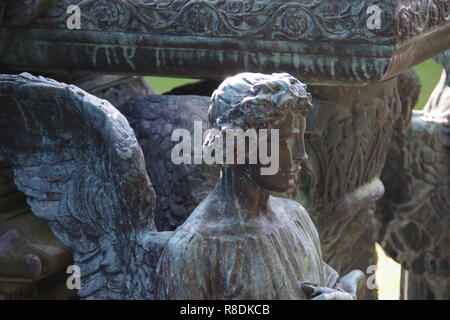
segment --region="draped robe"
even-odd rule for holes
[[[307,299],[299,284],[304,283],[332,288],[336,286],[338,278],[337,272],[323,262],[318,233],[306,210],[295,201],[271,196],[268,201],[272,212],[268,215],[259,216],[246,220],[224,217],[210,218],[221,214],[211,209],[208,198],[197,207],[185,223],[176,230],[164,249],[157,267],[156,287],[155,292],[158,299]]]

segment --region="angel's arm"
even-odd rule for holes
[[[310,299],[323,300],[351,300],[356,299],[359,294],[365,279],[365,275],[359,270],[353,270],[341,278],[339,274],[336,270],[323,261],[322,266],[323,282],[319,285],[313,285],[309,283],[302,283],[300,284],[307,297]],[[289,200],[290,210],[295,211],[297,218],[304,230],[311,238],[318,255],[321,257],[321,248],[319,236],[317,229],[308,213],[300,204],[293,200]]]

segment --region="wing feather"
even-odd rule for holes
[[[145,156],[148,171],[157,195],[155,215],[155,220],[158,230],[173,230],[184,222],[197,205],[202,201],[213,188],[219,178],[219,168],[211,165],[185,164],[175,165],[171,159],[171,151],[177,143],[170,140],[174,129],[187,129],[193,137],[194,131],[194,121],[201,121],[203,133],[208,127],[207,114],[210,98],[201,96],[153,96],[134,98],[118,108],[129,120],[131,125],[134,129]]]
[[[76,87],[57,82],[53,80],[26,74],[16,75],[0,75],[0,95],[2,103],[0,107],[0,154],[13,165],[15,185],[25,194],[33,212],[39,217],[46,220],[52,230],[62,243],[73,250],[75,264],[81,267],[82,285],[78,293],[81,298],[151,298],[151,276],[145,272],[145,279],[136,279],[139,275],[135,272],[142,261],[142,245],[136,241],[138,235],[155,232],[153,209],[155,200],[151,183],[145,169],[143,154],[132,129],[123,115],[108,102],[97,98]]]

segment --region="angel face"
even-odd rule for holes
[[[244,130],[250,129],[258,131],[258,159],[255,164],[241,164],[229,167],[238,170],[260,187],[277,192],[293,192],[296,185],[295,181],[301,167],[301,163],[306,157],[303,137],[305,128],[306,115],[311,105],[311,96],[306,90],[306,86],[298,80],[286,73],[269,75],[252,73],[243,73],[226,79],[212,95],[211,104],[208,115],[211,127],[223,133],[225,129],[239,129]],[[265,139],[260,129],[267,129],[268,136],[266,143],[268,157],[270,153],[270,161],[268,165],[262,165],[268,161],[262,161],[260,141]],[[273,157],[278,160],[276,165],[272,166]],[[253,152],[248,153],[254,156]]]
[[[279,167],[277,173],[273,175],[261,175],[261,165],[249,165],[248,170],[251,180],[258,185],[273,192],[286,193],[290,193],[295,190],[296,184],[301,167],[302,162],[308,158],[305,149],[304,138],[304,134],[306,123],[306,116],[307,110],[301,114],[293,114],[290,112],[285,115],[284,119],[277,124],[274,128],[279,130]]]

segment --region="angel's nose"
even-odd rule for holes
[[[307,159],[308,157],[306,151],[305,145],[303,140],[297,143],[294,149],[294,151],[293,156],[295,160],[301,160],[303,161]]]

